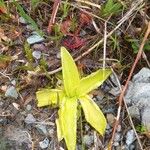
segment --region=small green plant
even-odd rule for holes
[[[31,5],[34,10],[40,2],[43,2],[40,0],[31,0]]]
[[[111,15],[115,15],[116,14],[122,10],[122,6],[121,3],[117,2],[116,2],[113,0],[107,0],[106,4],[102,7],[101,13],[103,17],[107,17]]]
[[[63,5],[60,6],[61,11],[63,12],[62,19],[62,20],[67,17],[68,13],[69,13],[70,7],[68,4],[68,0],[65,0],[67,1],[63,1],[65,2],[61,4]]]
[[[32,49],[31,49],[29,44],[26,42],[25,41],[24,47],[25,55],[29,63],[33,63]]]
[[[143,133],[147,132],[146,127],[143,125],[138,125],[135,127],[136,131],[138,131],[139,133]]]
[[[49,105],[56,106],[60,107],[58,113],[59,117],[60,118],[56,119],[57,131],[58,140],[60,141],[64,138],[65,141],[67,146],[68,150],[75,150],[76,146],[76,134],[78,114],[78,106],[81,106],[83,110],[85,117],[86,121],[102,135],[104,134],[106,126],[106,120],[102,112],[95,102],[88,96],[88,93],[94,89],[100,86],[108,77],[111,73],[111,69],[104,69],[106,70],[101,69],[84,78],[80,78],[77,67],[73,59],[67,50],[63,47],[61,49],[61,59],[62,67],[63,83],[64,87],[59,87],[56,89],[44,89],[36,93],[37,98],[38,102],[38,107],[46,106]]]
[[[44,34],[39,28],[35,21],[26,13],[19,3],[14,0],[13,1],[13,2],[15,5],[18,11],[19,15],[23,17],[30,25],[31,23],[31,25],[35,31],[36,30],[42,37]]]
[[[126,39],[127,41],[131,43],[131,48],[132,46],[133,51],[135,54],[139,52],[138,51],[140,46],[140,41],[136,39],[128,38],[130,39]],[[147,41],[144,46],[143,51],[150,51],[150,41]]]

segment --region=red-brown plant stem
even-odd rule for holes
[[[47,30],[48,33],[51,33],[53,25],[54,25],[56,17],[57,12],[60,4],[61,0],[54,0],[53,8],[51,18],[50,18]]]
[[[118,100],[119,101],[119,105],[117,115],[116,120],[113,131],[111,140],[110,141],[109,145],[108,150],[111,150],[112,149],[112,145],[114,140],[115,135],[119,122],[121,110],[122,105],[124,96],[128,86],[129,82],[131,79],[133,73],[137,64],[141,57],[143,52],[143,48],[150,33],[150,21],[148,24],[148,27],[143,39],[142,43],[141,43],[138,53],[134,62],[131,69],[128,77],[121,93]]]

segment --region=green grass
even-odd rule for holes
[[[40,36],[43,36],[44,34],[39,28],[37,24],[24,10],[18,2],[14,1],[13,2],[15,5],[17,9],[20,16],[24,18],[27,22],[27,23],[31,24],[31,25],[36,32],[38,32],[39,35],[40,33]]]

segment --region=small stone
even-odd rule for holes
[[[113,145],[114,146],[116,147],[119,146],[119,142],[114,142]]]
[[[135,145],[131,144],[129,147],[130,150],[135,150]]]
[[[94,141],[94,137],[93,136],[85,135],[83,138],[84,143],[88,146],[91,146]]]
[[[13,79],[11,82],[11,84],[15,86],[16,84],[16,80]]]
[[[30,45],[33,44],[41,42],[45,41],[44,40],[44,38],[40,36],[37,32],[33,32],[33,36],[32,34],[31,36],[27,38],[27,41]]]
[[[42,133],[46,135],[47,134],[47,130],[45,125],[39,124],[37,124],[36,127],[38,130],[42,131]]]
[[[16,108],[14,109],[19,110],[20,109],[20,105],[16,103],[12,103],[12,105]]]
[[[32,109],[32,107],[29,103],[26,107],[27,112],[28,111],[31,111]]]
[[[115,121],[115,116],[113,114],[109,114],[109,112],[106,116],[108,122],[110,126],[114,126],[113,125]]]
[[[89,131],[90,127],[87,125],[85,125],[85,131]]]
[[[36,120],[32,114],[28,114],[26,118],[25,119],[25,123],[30,124],[37,122],[36,121]]]
[[[7,119],[5,118],[0,118],[0,125],[2,125],[3,123],[3,125],[7,124]]]
[[[126,135],[126,142],[127,146],[129,146],[134,142],[136,138],[135,136],[134,129],[133,131],[132,129],[128,131]]]
[[[14,86],[9,86],[11,87],[8,87],[5,93],[5,96],[8,97],[12,97],[16,99],[18,98],[18,94]]]
[[[131,117],[136,118],[140,120],[140,114],[139,110],[137,106],[131,106],[129,107],[128,108],[129,112]]]
[[[111,94],[116,97],[120,94],[120,89],[117,87],[112,88],[109,92]]]
[[[34,44],[33,47],[34,50],[38,50],[42,51],[46,50],[46,46],[45,48],[44,44]]]
[[[118,125],[117,132],[121,132],[121,125]]]
[[[102,101],[104,97],[103,95],[99,96],[101,95],[97,95],[96,97],[98,101],[102,102]]]
[[[56,56],[59,60],[61,57],[61,55],[59,51]]]
[[[43,149],[48,148],[49,144],[49,140],[50,139],[46,138],[44,140],[39,142],[39,145],[41,149]]]
[[[32,54],[35,59],[40,59],[41,57],[41,51],[33,51],[33,53]]]
[[[53,137],[54,133],[54,129],[51,129],[47,132],[49,132],[50,137]]]
[[[121,141],[121,134],[120,133],[116,133],[114,139],[115,142],[117,142]]]
[[[27,24],[27,22],[23,17],[19,17],[19,22],[23,24]]]
[[[4,104],[1,100],[0,102],[0,106],[2,106]]]
[[[148,132],[150,132],[150,107],[146,107],[146,109],[145,107],[142,113],[142,123]]]
[[[106,129],[106,130],[110,130],[111,128],[109,124],[107,124]]]
[[[34,31],[36,29],[30,24],[26,26],[26,28],[32,31]]]

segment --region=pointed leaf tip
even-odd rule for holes
[[[104,69],[106,70],[101,69],[97,70],[96,72],[94,72],[86,77],[85,77],[80,80],[79,88],[77,88],[77,94],[80,96],[84,95],[97,88],[108,78],[111,73],[112,73],[110,69]]]
[[[86,95],[87,96],[84,96],[80,98],[79,99],[85,115],[86,121],[94,128],[103,136],[104,135],[107,123],[105,117],[100,109],[97,105],[90,97]]]
[[[67,95],[68,96],[70,97],[75,96],[75,90],[79,84],[80,78],[79,80],[79,75],[77,67],[72,57],[68,51],[67,51],[65,47],[61,47],[61,58],[62,68],[63,78],[65,91]]]

